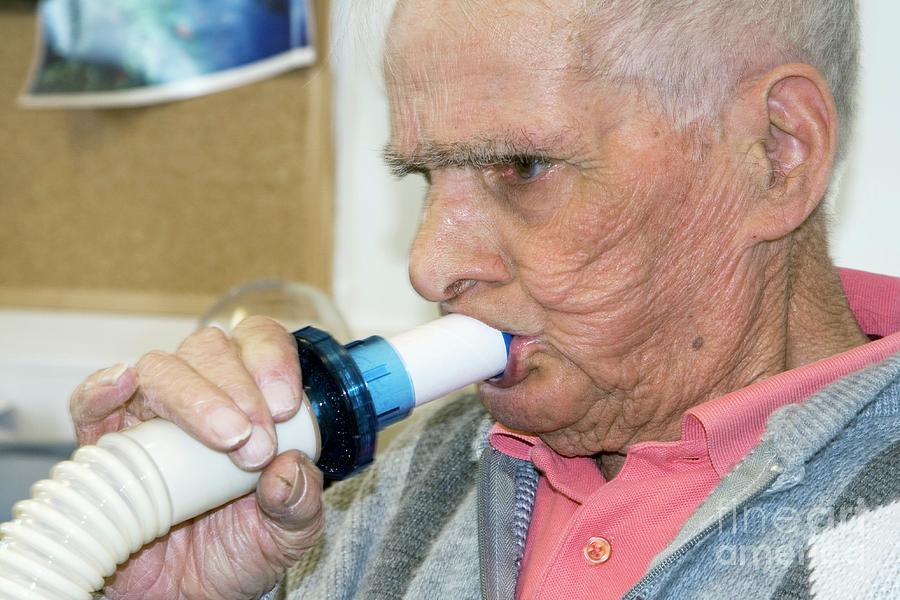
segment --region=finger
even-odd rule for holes
[[[155,350],[143,356],[135,366],[138,376],[139,386],[133,402],[138,413],[149,413],[173,422],[197,440],[214,449],[222,451],[232,451],[247,441],[252,431],[253,424],[225,392],[201,376],[188,364],[176,356]]]
[[[257,501],[265,520],[276,539],[283,547],[301,550],[313,544],[321,532],[324,525],[324,513],[322,505],[323,475],[308,457],[296,450],[291,450],[277,456],[269,466],[263,471],[257,486]]]
[[[218,328],[208,328],[195,333],[182,343],[177,352],[177,356],[186,362],[200,375],[226,393],[234,403],[249,419],[253,425],[250,437],[230,457],[241,468],[252,470],[261,468],[273,459],[276,451],[276,437],[273,420],[267,403],[253,378],[242,361],[239,347]]]
[[[263,395],[275,422],[281,422],[287,420],[295,414],[300,406],[302,394],[301,377],[296,342],[293,336],[282,326],[270,318],[258,316],[252,316],[240,322],[232,333],[234,341],[239,345],[242,359]]]
[[[123,408],[135,392],[137,385],[137,373],[125,364],[119,364],[93,373],[75,389],[70,399],[69,408],[76,432],[76,436],[80,445],[93,443],[104,433],[121,428]]]

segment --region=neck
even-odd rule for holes
[[[797,233],[790,261],[790,293],[788,298],[786,360],[788,368],[796,368],[848,350],[866,343],[868,339],[860,329],[853,315],[843,291],[838,274],[828,258],[824,219],[817,211]]]

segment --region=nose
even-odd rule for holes
[[[440,181],[434,176],[420,225],[411,250],[409,274],[412,285],[421,296],[433,302],[447,302],[482,284],[501,284],[510,280],[510,269],[503,255],[500,235],[501,227],[496,215],[491,214],[490,207],[473,192]]]

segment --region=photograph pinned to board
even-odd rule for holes
[[[24,92],[19,99],[20,105],[30,108],[103,108],[140,106],[196,97],[268,78],[316,61],[310,0],[40,0],[38,7],[38,36],[32,69]]]

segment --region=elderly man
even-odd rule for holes
[[[417,290],[447,311],[465,313],[516,335],[505,376],[480,385],[480,402],[461,400],[407,433],[366,474],[321,493],[321,479],[307,459],[292,451],[273,458],[273,424],[297,411],[300,393],[291,337],[269,320],[246,320],[230,339],[215,330],[196,333],[174,355],[150,354],[136,365],[95,375],[72,398],[81,441],[153,415],[169,418],[248,469],[263,469],[257,493],[200,518],[141,551],[108,582],[109,598],[244,598],[266,593],[289,598],[592,598],[899,597],[897,526],[900,521],[900,280],[855,272],[836,273],[827,256],[822,203],[849,132],[856,65],[856,6],[847,0],[609,1],[406,0],[399,3],[390,24],[385,63],[393,126],[386,157],[398,174],[422,173],[429,183],[425,212],[411,255],[410,275]]]

